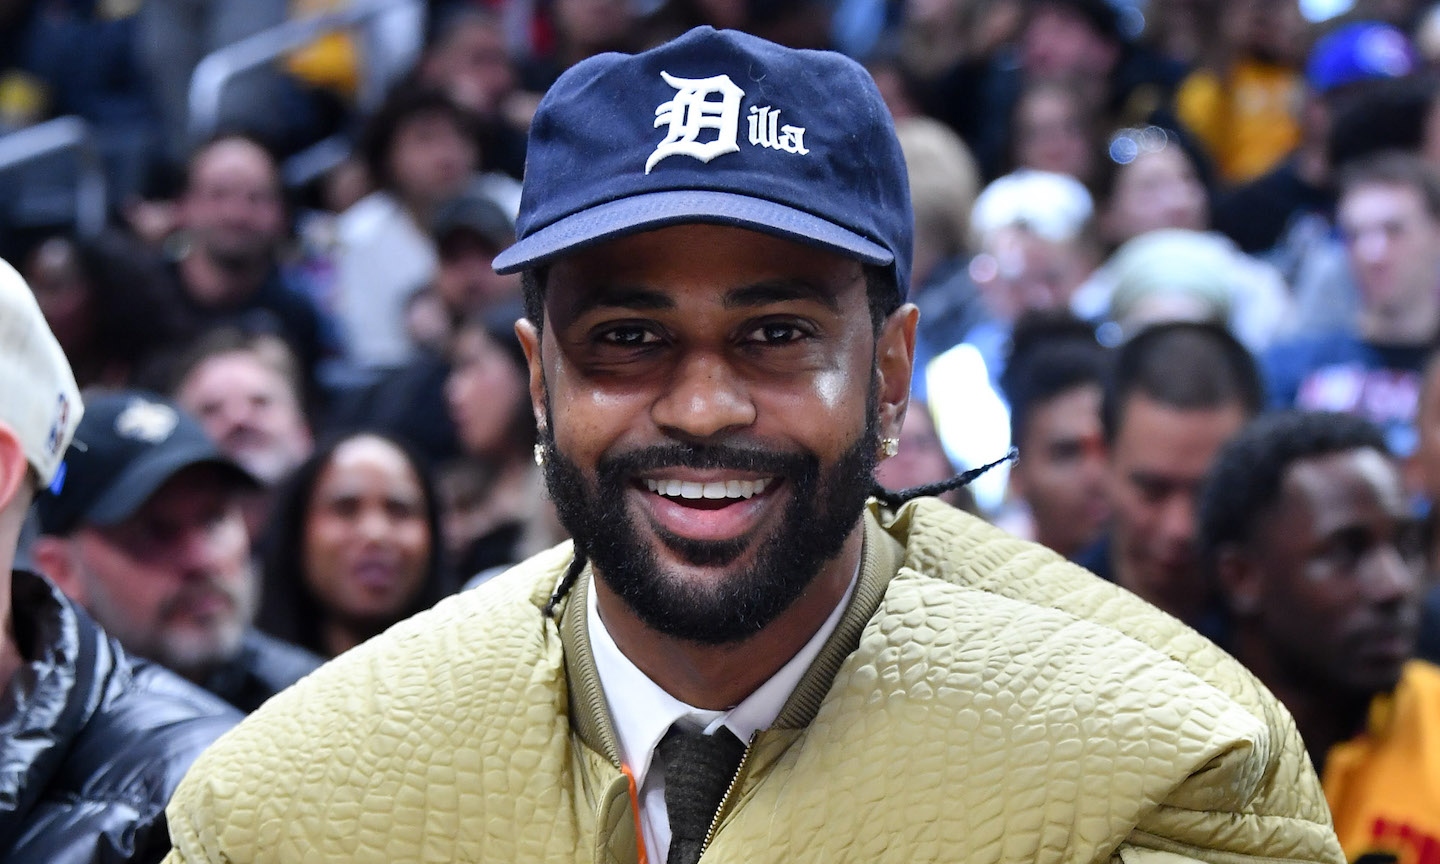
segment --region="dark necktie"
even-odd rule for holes
[[[700,856],[711,822],[739,766],[746,746],[724,726],[710,736],[677,724],[672,726],[656,748],[665,763],[665,784],[664,797],[671,833],[667,864],[694,864]]]

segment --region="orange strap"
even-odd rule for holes
[[[637,785],[633,774],[628,766],[622,766],[622,771],[627,778],[629,795],[635,822],[634,826],[638,853],[638,864],[648,864],[648,860],[641,820],[641,810],[638,795]]]

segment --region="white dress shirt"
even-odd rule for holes
[[[655,748],[674,722],[681,721],[710,735],[723,725],[747,746],[754,734],[770,726],[836,627],[855,589],[858,566],[842,599],[810,640],[779,670],[739,704],[725,711],[700,709],[676,699],[649,678],[620,651],[599,617],[593,578],[588,591],[587,628],[600,682],[619,741],[622,763],[629,769],[638,790],[640,819],[649,860],[655,864],[667,860],[671,834],[664,799],[664,772],[650,770]]]

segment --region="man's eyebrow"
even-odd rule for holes
[[[672,309],[675,305],[673,298],[663,292],[633,286],[617,285],[602,285],[580,295],[571,305],[569,310],[572,321],[595,309],[602,308],[613,308],[649,311]]]
[[[724,294],[723,303],[726,308],[738,308],[767,305],[773,303],[800,300],[812,300],[820,303],[832,311],[839,312],[838,290],[825,287],[800,279],[783,279],[766,281],[734,289]]]

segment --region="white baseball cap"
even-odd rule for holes
[[[7,263],[0,259],[0,422],[13,430],[42,487],[51,485],[83,412],[81,397],[69,363],[43,316],[32,292],[21,276]]]
[[[978,196],[973,207],[971,219],[972,240],[978,247],[990,233],[1006,228],[1024,227],[1050,242],[1067,243],[1077,238],[1094,215],[1093,199],[1083,184],[1068,175],[1033,169],[1021,169],[992,181]]]

